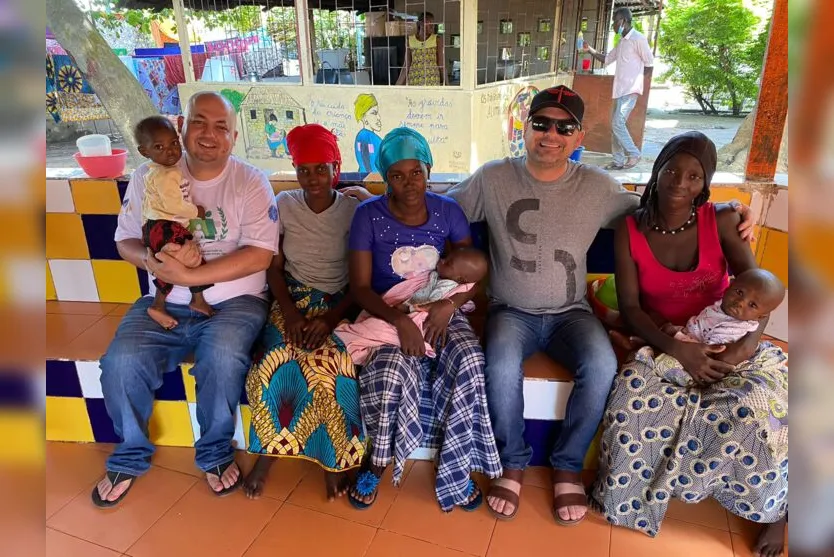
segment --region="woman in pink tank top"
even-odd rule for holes
[[[729,205],[708,203],[717,157],[714,144],[700,132],[688,132],[671,139],[658,156],[638,211],[619,226],[615,238],[617,291],[620,313],[630,330],[649,344],[632,355],[615,380],[604,421],[599,474],[593,490],[594,501],[612,524],[630,527],[655,537],[672,497],[693,503],[711,496],[737,516],[765,525],[753,551],[760,555],[777,555],[783,546],[787,503],[787,357],[774,345],[758,342],[768,319],[761,319],[759,329],[731,345],[718,347],[680,341],[660,330],[663,323],[682,324],[721,298],[728,285],[728,268],[737,274],[757,266],[751,250],[736,232],[740,217]],[[667,354],[699,383],[694,387],[684,387],[668,382],[655,372],[655,355]]]

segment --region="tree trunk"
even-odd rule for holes
[[[84,76],[88,81],[112,119],[123,137],[134,165],[138,165],[142,160],[133,136],[133,129],[139,121],[158,112],[139,83],[117,56],[99,33],[91,19],[80,10],[73,0],[46,0],[46,18],[47,24],[60,44],[73,58]]]
[[[755,119],[756,109],[754,108],[744,119],[731,142],[723,147],[718,152],[718,170],[725,171],[744,172],[751,143]],[[788,123],[786,119],[785,129],[782,138],[777,167],[777,172],[784,173],[788,172]]]

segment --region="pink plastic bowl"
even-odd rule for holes
[[[107,178],[111,179],[119,177],[123,175],[125,169],[127,157],[127,153],[125,149],[113,149],[111,156],[99,156],[85,157],[75,152],[74,158],[87,175],[92,178]]]

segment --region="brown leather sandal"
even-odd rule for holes
[[[577,524],[584,520],[587,515],[589,505],[584,485],[579,472],[574,472],[554,469],[552,472],[552,487],[555,488],[556,484],[562,484],[566,483],[576,485],[582,487],[582,493],[568,493],[562,494],[554,498],[552,509],[552,513],[555,520],[558,524],[565,526],[572,526]],[[582,506],[586,508],[586,512],[581,519],[574,520],[565,520],[561,518],[558,511],[570,506]]]
[[[524,470],[505,469],[502,477],[492,481],[487,497],[492,497],[500,499],[514,506],[513,512],[508,515],[495,511],[488,503],[487,507],[491,514],[497,519],[506,521],[511,520],[517,515],[519,507],[520,493],[523,482]],[[501,483],[514,482],[520,485],[518,494]]]

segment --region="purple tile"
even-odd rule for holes
[[[91,259],[122,260],[117,251],[114,237],[117,226],[118,215],[81,215]]]
[[[186,401],[186,396],[183,378],[181,368],[178,366],[174,371],[163,374],[163,384],[155,393],[156,400],[177,401]]]
[[[94,399],[85,399],[87,410],[96,443],[118,443],[122,441],[115,432],[112,421],[107,413],[104,400],[96,398]]]
[[[46,395],[49,396],[82,398],[83,395],[75,364],[71,361],[46,360]]]

